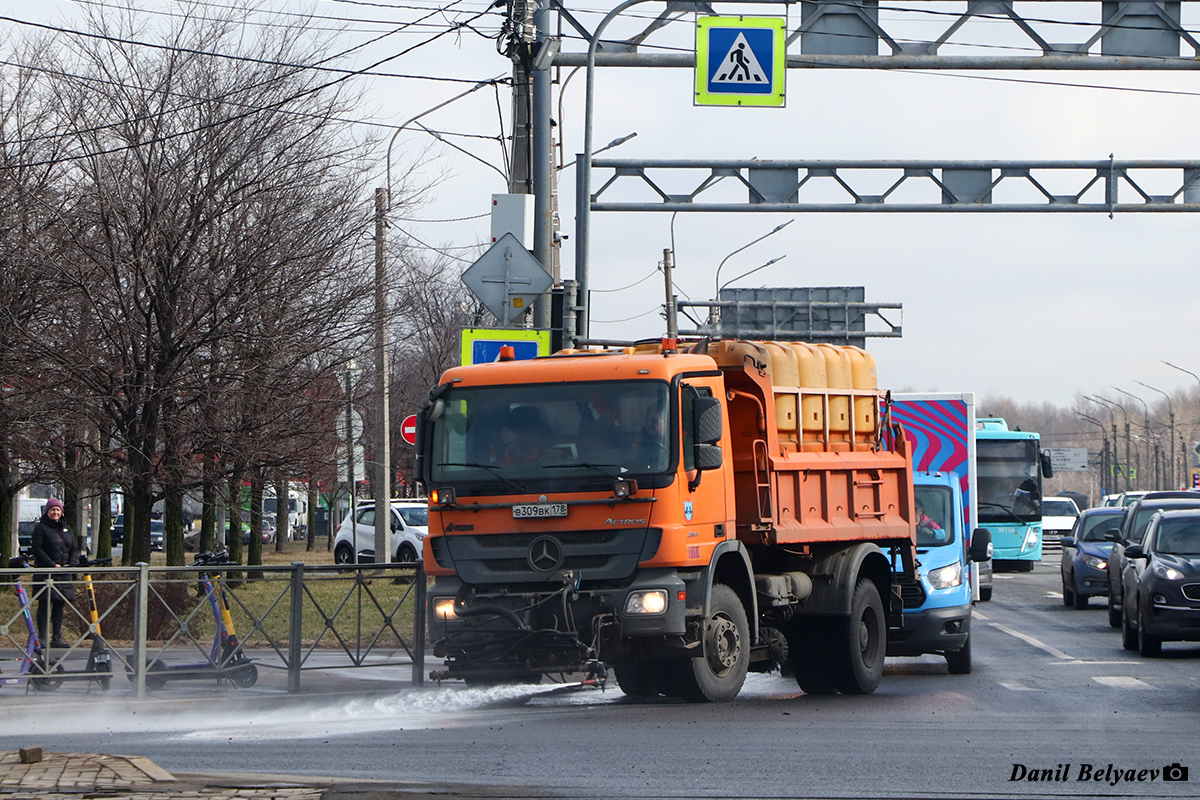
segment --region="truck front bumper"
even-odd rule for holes
[[[446,659],[446,677],[513,676],[579,671],[593,661],[618,658],[632,640],[641,639],[682,648],[686,629],[688,585],[676,570],[643,570],[618,586],[607,582],[576,587],[566,583],[498,589],[465,585],[457,578],[437,578],[429,593],[429,637],[434,645],[434,655]],[[630,597],[662,592],[666,606],[660,613],[631,613],[628,608]],[[455,613],[445,613],[450,600]]]
[[[969,633],[971,614],[971,606],[955,606],[903,612],[903,628],[889,630],[887,656],[915,656],[931,653],[957,652],[966,644]]]

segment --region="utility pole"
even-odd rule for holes
[[[663,250],[663,262],[665,281],[665,303],[667,334],[667,338],[673,341],[677,339],[677,326],[675,300],[673,291],[672,264],[673,253],[671,249],[667,248]]]
[[[513,149],[509,188],[511,194],[532,194],[534,198],[534,230],[533,255],[552,276],[555,286],[561,282],[555,250],[555,172],[553,162],[553,138],[551,120],[551,69],[555,43],[550,37],[548,0],[509,0],[510,36],[507,53],[513,61]],[[533,307],[534,328],[547,329],[551,324],[551,300],[548,292],[535,300]]]
[[[376,486],[375,497],[374,542],[375,564],[385,564],[391,561],[390,535],[391,531],[390,496],[391,492],[390,463],[389,384],[386,321],[387,309],[385,248],[385,224],[386,193],[384,187],[375,190],[375,305],[374,316],[376,401],[375,482]]]

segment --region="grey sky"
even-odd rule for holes
[[[1067,405],[1076,391],[1106,393],[1112,384],[1137,390],[1136,379],[1168,391],[1193,386],[1194,380],[1159,363],[1164,358],[1200,374],[1200,351],[1194,346],[1198,216],[1181,214],[1074,215],[1054,214],[842,214],[800,215],[790,227],[728,261],[723,280],[782,255],[787,257],[736,286],[865,285],[869,301],[904,303],[902,340],[872,340],[881,385],[926,390],[959,390]],[[791,70],[785,109],[721,109],[692,107],[690,69],[598,69],[595,146],[636,130],[638,137],[607,155],[624,158],[901,159],[1134,159],[1200,159],[1200,86],[1191,74],[1067,72],[990,73],[985,77],[1193,92],[1193,96],[1019,83],[950,74]],[[592,234],[593,335],[617,339],[662,334],[662,280],[657,275],[625,291],[613,291],[652,274],[670,242],[670,214],[596,214]],[[716,265],[728,254],[789,218],[778,214],[680,214],[675,221],[676,282],[682,296],[711,299]],[[446,171],[432,198],[409,218],[448,219],[487,214],[490,194],[506,191],[499,173],[432,141],[434,160],[419,168],[426,177]],[[412,52],[380,69],[479,80],[511,69],[490,41],[466,31]],[[468,88],[463,85],[375,77],[359,117],[396,124]],[[439,130],[490,135],[500,133],[496,94],[487,88],[422,120]],[[408,229],[424,243],[465,248],[487,239],[487,218],[462,222],[421,224],[395,220],[395,236]],[[580,72],[568,84],[559,125],[567,161],[582,147],[584,75]],[[408,20],[420,15],[407,1],[404,10],[324,1],[275,5],[341,17]],[[28,20],[68,20],[79,8],[66,0],[8,0],[8,14]],[[564,277],[573,275],[573,170],[565,170],[560,184]],[[387,37],[356,55],[359,67],[428,37],[434,28]],[[1015,43],[997,24],[983,21],[963,29],[957,41],[979,45]],[[430,137],[405,133],[397,140],[397,175]],[[648,41],[686,48],[692,34],[690,24],[678,24]],[[457,138],[453,140],[499,166],[501,150],[495,142]],[[360,26],[336,37],[345,46],[367,40],[380,25]],[[568,5],[591,27],[610,4]],[[1198,28],[1200,10],[1185,2],[1183,25]],[[1064,5],[1046,3],[1038,16],[1062,16]],[[178,8],[166,0],[141,0],[146,9]],[[1099,12],[1099,3],[1077,3],[1069,13]],[[481,10],[483,0],[469,0],[454,9]],[[509,92],[500,90],[500,106],[508,117]],[[656,14],[662,5],[646,4],[636,14]],[[920,39],[921,22],[904,28]],[[470,262],[472,250],[450,250]],[[633,26],[614,26],[614,33],[632,33]],[[960,11],[961,2],[935,5]],[[0,21],[4,33],[21,27]]]

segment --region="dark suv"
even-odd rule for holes
[[[1123,596],[1122,575],[1126,565],[1125,549],[1130,545],[1140,544],[1151,518],[1158,511],[1200,508],[1200,492],[1180,491],[1150,492],[1129,505],[1119,531],[1107,533],[1105,538],[1114,542],[1107,561],[1108,587],[1108,620],[1111,628],[1119,628],[1122,623],[1122,606]]]
[[[1124,590],[1122,641],[1126,650],[1137,649],[1144,658],[1160,655],[1162,641],[1200,641],[1200,509],[1161,512],[1153,515],[1142,544],[1132,544],[1125,548],[1127,564],[1122,579]]]

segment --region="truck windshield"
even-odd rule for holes
[[[670,424],[669,387],[661,381],[592,382],[482,387],[454,387],[444,394],[443,412],[433,422],[428,455],[432,480],[457,486],[460,494],[602,489],[610,485],[616,476],[663,474],[672,467],[679,446],[675,426]]]
[[[926,486],[915,486],[914,493],[918,512],[917,527],[917,547],[936,547],[952,544],[955,540],[956,523],[951,491],[948,487]]]
[[[1023,523],[1039,521],[1042,515],[1041,478],[1038,445],[1037,440],[991,440],[977,438],[979,517],[981,522],[998,523]]]

